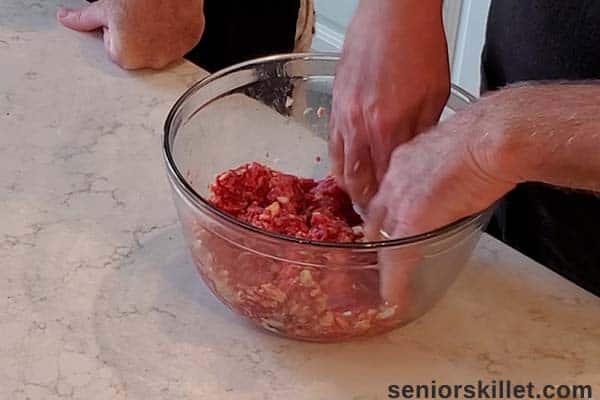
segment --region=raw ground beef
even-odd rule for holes
[[[358,228],[363,221],[354,211],[350,199],[336,184],[332,177],[319,181],[297,177],[272,170],[258,163],[251,163],[219,175],[211,188],[212,196],[209,201],[215,206],[241,220],[268,231],[305,239],[336,242],[354,242],[362,239],[362,230]]]
[[[232,309],[269,330],[294,338],[319,341],[332,341],[376,334],[389,330],[398,324],[397,308],[382,301],[379,295],[379,277],[376,269],[338,269],[307,267],[250,252],[204,229],[199,222],[193,228],[193,255],[202,276],[216,294]],[[211,204],[230,215],[264,230],[305,239],[336,242],[356,242],[362,240],[361,218],[354,212],[350,199],[336,184],[332,177],[319,181],[297,177],[272,170],[258,163],[251,163],[220,174],[211,187]]]

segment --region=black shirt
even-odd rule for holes
[[[296,31],[296,24],[300,7],[300,0],[205,0],[204,4],[205,22],[205,31],[199,44],[185,56],[188,60],[212,72],[236,63],[259,57],[275,54],[292,52],[294,48]]]
[[[509,84],[532,80],[575,80],[600,79],[600,1],[584,0],[573,1],[555,0],[492,0],[488,21],[486,41],[482,58],[482,90],[493,90]],[[497,213],[490,232],[513,247],[595,294],[600,296],[600,194],[596,194],[552,187],[537,183],[521,184],[505,198]]]

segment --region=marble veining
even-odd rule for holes
[[[299,343],[273,337],[245,325],[215,301],[197,277],[183,244],[162,165],[161,130],[167,111],[179,94],[205,74],[194,66],[183,62],[159,73],[122,71],[107,61],[97,35],[68,33],[53,20],[58,1],[42,2],[9,0],[0,3],[0,264],[0,399],[312,399],[384,399],[388,383],[426,383],[432,379],[449,383],[469,383],[477,379],[508,379],[546,383],[590,383],[600,394],[600,300],[489,237],[484,237],[468,267],[440,304],[425,317],[401,330],[367,341],[330,345]]]

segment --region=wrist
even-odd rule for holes
[[[531,169],[530,160],[524,156],[527,152],[523,136],[527,130],[527,119],[521,117],[522,109],[518,107],[513,107],[512,99],[515,94],[512,89],[505,89],[481,99],[469,110],[468,147],[471,155],[484,174],[494,180],[509,183],[515,185],[522,182],[527,181],[528,173]]]
[[[358,6],[356,14],[365,14],[378,15],[382,22],[387,22],[397,24],[401,22],[408,24],[419,23],[422,30],[431,23],[442,23],[443,0],[429,0],[424,2],[421,0],[361,0]],[[379,26],[372,29],[382,29]]]
[[[396,0],[360,0],[359,7],[365,7],[382,6],[393,7],[397,9],[401,8],[412,7],[419,10],[428,10],[437,9],[441,10],[443,5],[443,0],[429,0],[425,1],[419,0],[404,0],[400,1]]]
[[[463,125],[463,132],[468,131],[470,151],[476,161],[488,176],[515,184],[522,182],[542,182],[554,185],[582,189],[597,190],[600,186],[600,160],[597,150],[600,144],[600,119],[597,106],[600,101],[600,84],[532,84],[504,89],[482,99],[460,117],[470,122]]]

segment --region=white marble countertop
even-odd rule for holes
[[[185,62],[162,72],[126,73],[106,60],[101,42],[94,34],[76,34],[60,28],[53,18],[58,1],[2,0],[0,8],[0,399],[303,399],[385,399],[388,384],[441,382],[469,384],[479,379],[511,379],[516,383],[589,384],[600,394],[600,300],[489,237],[484,237],[468,267],[440,304],[419,321],[387,335],[365,341],[332,345],[300,343],[269,336],[246,326],[214,300],[198,278],[184,248],[165,175],[161,155],[162,123],[172,102],[204,72]]]

